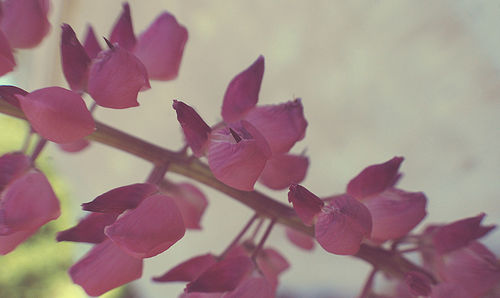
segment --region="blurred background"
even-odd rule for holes
[[[189,34],[178,79],[168,82],[152,82],[152,89],[139,94],[140,107],[124,110],[96,109],[96,119],[161,146],[176,150],[182,146],[182,135],[171,105],[173,99],[180,99],[193,106],[210,125],[219,121],[222,98],[228,83],[235,75],[247,67],[261,54],[265,56],[266,67],[259,102],[263,104],[279,103],[301,96],[309,125],[304,139],[291,150],[297,154],[305,150],[311,161],[307,177],[302,184],[321,197],[343,192],[348,181],[367,165],[386,161],[397,154],[406,157],[401,169],[404,174],[399,186],[405,190],[424,191],[428,198],[428,215],[417,231],[427,223],[446,222],[487,212],[486,223],[500,223],[499,187],[500,161],[500,106],[499,99],[500,35],[496,33],[499,26],[500,3],[492,1],[175,1],[129,1],[136,34],[142,32],[162,10],[170,11],[188,30]],[[74,225],[83,214],[79,205],[113,188],[143,181],[152,167],[146,162],[95,143],[76,156],[61,152],[51,144],[40,160],[59,186],[66,213],[44,232],[51,237],[58,231]],[[37,49],[16,52],[17,70],[1,79],[29,91],[52,85],[67,87],[61,72],[59,47],[60,25],[68,22],[82,39],[87,22],[92,24],[98,36],[107,36],[122,9],[120,0],[53,0],[50,15],[52,26],[50,34]],[[200,186],[211,201],[202,221],[203,231],[187,232],[183,240],[161,255],[146,260],[142,279],[133,283],[126,296],[133,297],[175,297],[185,285],[155,284],[150,279],[193,255],[208,252],[220,253],[253,214],[247,208],[217,192]],[[282,275],[279,292],[284,297],[354,297],[360,291],[370,267],[354,258],[331,255],[316,247],[313,253],[301,251],[285,240],[283,228],[274,229],[267,244],[279,249],[291,264],[291,269]],[[86,297],[82,289],[72,285],[65,272],[71,263],[87,251],[90,246],[44,241],[36,252],[29,252],[32,242],[21,245],[13,260],[0,256],[0,269],[10,262],[13,273],[30,274],[37,268],[55,267],[52,257],[58,258],[60,276],[53,287],[39,287],[49,297]],[[20,147],[27,128],[23,122],[0,115],[0,149],[2,153]],[[500,249],[500,232],[495,231],[483,241],[498,255]],[[286,192],[271,192],[258,185],[259,189],[286,203]],[[35,297],[17,290],[18,297]],[[182,181],[186,179],[168,174],[173,180]],[[0,284],[2,288],[12,284],[11,280]],[[16,266],[21,259],[29,265]],[[29,263],[36,256],[39,263]]]

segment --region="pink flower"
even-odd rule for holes
[[[185,261],[171,269],[162,275],[158,277],[153,278],[154,281],[159,282],[168,282],[183,281],[188,282],[192,281],[196,279],[204,272],[213,265],[217,263],[217,259],[214,255],[210,254],[206,254],[197,256]]]
[[[305,250],[310,250],[314,249],[314,238],[302,232],[300,232],[294,229],[290,228],[286,227],[288,228],[285,228],[286,236],[289,241],[298,247]]]
[[[0,76],[2,76],[7,73],[13,70],[16,65],[14,57],[12,51],[12,49],[4,33],[0,30]]]

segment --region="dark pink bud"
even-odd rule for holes
[[[0,157],[0,193],[12,182],[23,175],[31,166],[31,162],[28,156],[18,152],[14,153],[9,153],[5,154]]]
[[[251,123],[261,132],[268,142],[273,155],[285,153],[289,151],[296,142],[302,140],[305,135],[305,131],[308,124],[304,117],[302,104],[300,98],[278,105],[271,105],[256,107],[250,110],[244,118]]]
[[[304,187],[296,184],[292,184],[289,189],[288,196],[288,201],[293,204],[293,206],[297,214],[305,224],[309,226],[313,225],[317,217],[322,210],[324,203],[321,199],[312,193]]]
[[[464,219],[446,225],[440,226],[433,230],[431,234],[434,247],[439,254],[443,254],[448,253],[454,250],[468,245],[472,241],[482,237],[495,228],[495,225],[487,226],[481,226],[481,222],[485,215],[483,212],[477,216]]]
[[[346,255],[352,255],[357,253],[364,238],[369,237],[372,230],[372,218],[368,209],[361,203],[348,195],[343,195],[332,199],[328,205],[323,208],[324,211],[319,214],[315,227],[315,237],[319,244],[327,251],[335,254]]]
[[[430,295],[431,291],[431,282],[428,277],[421,273],[416,271],[411,271],[406,274],[405,278],[405,282],[411,294],[417,296],[426,296]]]
[[[264,137],[249,123],[245,121],[241,121],[238,127],[230,128],[225,128],[213,131],[211,135],[207,154],[209,167],[216,178],[226,184],[237,189],[242,190],[249,191],[253,190],[255,183],[262,172],[270,155],[270,149]]]
[[[314,247],[314,239],[310,236],[291,228],[286,228],[286,235],[289,241],[291,242],[298,247],[303,249],[306,250],[312,250]]]
[[[2,85],[1,87],[0,85],[0,99],[1,99],[16,107],[21,108],[19,101],[16,95],[20,95],[24,96],[28,94],[28,92],[20,88],[13,86],[6,85]]]
[[[7,38],[12,48],[31,48],[38,45],[50,30],[50,23],[48,22],[47,15],[49,8],[49,0],[6,0],[2,2],[2,15],[0,27],[1,27]]]
[[[8,40],[0,28],[0,76],[2,76],[7,73],[13,70],[16,65],[16,63],[13,55],[11,45],[10,47]]]
[[[100,46],[93,29],[91,25],[87,25],[87,30],[84,41],[83,46],[88,56],[92,59],[96,58],[99,52],[103,51],[102,50],[101,46]]]
[[[426,215],[426,204],[427,200],[424,194],[420,192],[407,192],[397,189],[391,188],[377,195],[363,200],[363,202],[370,212],[373,220],[373,228],[370,239],[380,243],[390,239],[394,239],[402,237],[412,230]]]
[[[347,193],[358,199],[362,199],[369,196],[375,195],[394,185],[398,178],[398,173],[400,165],[404,159],[403,157],[395,157],[384,163],[369,166],[362,171],[354,178],[350,181],[347,187]]]
[[[49,87],[34,91],[25,96],[17,95],[23,111],[36,132],[37,132],[45,138],[56,143],[70,143],[82,138],[92,133],[95,129],[95,123],[81,96],[72,91],[58,87]]]
[[[79,92],[84,91],[87,83],[89,66],[91,61],[85,50],[78,40],[74,31],[68,24],[62,24],[61,49],[61,55],[63,72],[71,90]]]
[[[150,88],[147,71],[144,66],[138,58],[126,50],[117,45],[112,48],[101,52],[93,61],[90,68],[88,84],[88,92],[99,106],[118,109],[133,107],[140,105],[137,101],[138,92],[142,90],[146,90]]]
[[[264,71],[264,56],[259,56],[257,60],[249,67],[232,79],[225,93],[222,108],[222,117],[226,123],[230,123],[235,122],[243,118],[246,113],[254,107],[257,103]]]
[[[122,13],[117,21],[114,26],[110,35],[110,43],[117,43],[123,48],[129,51],[133,50],[136,43],[136,39],[134,34],[132,21],[131,19],[130,8],[128,3],[123,3],[123,9]]]
[[[237,256],[239,257],[226,258],[209,267],[206,271],[193,281],[187,284],[186,288],[187,292],[222,292],[231,291],[235,289],[245,277],[247,277],[254,269],[253,263],[249,257],[243,256]]]
[[[196,187],[188,183],[180,183],[182,184],[172,185],[166,189],[162,189],[162,193],[163,192],[168,195],[173,199],[182,215],[186,229],[201,229],[200,223],[201,219],[208,204],[208,201],[204,194]]]
[[[188,33],[185,27],[181,25],[176,21],[175,17],[166,11],[156,18],[156,19],[138,38],[134,53],[144,64],[148,72],[149,77],[154,80],[171,80],[177,77],[184,49],[185,44],[188,38]]]
[[[206,255],[197,256],[190,259],[176,266],[161,276],[153,278],[154,281],[159,282],[171,282],[180,281],[189,282],[194,280],[197,278],[211,266],[217,263],[217,260],[215,256],[211,254],[204,254]]]
[[[301,155],[281,154],[282,155],[277,155],[268,160],[264,169],[259,179],[260,182],[266,186],[274,190],[281,190],[286,188],[293,184],[301,183],[305,177],[309,163],[309,159],[306,157]]]
[[[168,196],[157,194],[144,199],[137,208],[130,210],[122,215],[111,225],[105,228],[105,234],[130,255],[139,258],[145,258],[152,257],[161,253],[174,244],[184,236],[185,228],[181,214],[173,200]]]
[[[127,283],[140,278],[142,274],[143,260],[132,257],[124,252],[110,240],[108,240],[94,246],[87,254],[69,269],[69,273],[74,283],[80,285],[89,296],[99,296],[110,290]]]
[[[193,151],[194,155],[198,157],[204,155],[208,142],[208,138],[210,134],[211,129],[204,121],[194,109],[181,101],[173,100],[173,107],[177,114],[177,118],[183,130],[185,138],[187,143]]]
[[[96,212],[113,213],[121,213],[126,210],[135,208],[146,198],[159,191],[155,185],[147,183],[139,183],[113,189],[97,197],[93,201],[82,204],[83,210]]]
[[[69,229],[62,231],[57,234],[57,241],[71,241],[76,242],[99,243],[107,239],[107,237],[104,233],[104,228],[114,222],[119,215],[115,213],[90,213],[79,221],[77,225]]]

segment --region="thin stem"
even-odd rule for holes
[[[257,247],[253,252],[251,257],[254,261],[255,260],[259,252],[261,251],[264,244],[270,234],[271,231],[273,227],[276,222],[276,219],[273,218],[269,224]]]
[[[418,247],[413,247],[415,248],[410,248],[402,250],[397,251],[400,253],[400,254],[414,252],[418,251],[422,248]]]
[[[93,103],[92,101],[91,107],[90,105],[89,111],[92,115],[93,114],[97,107],[97,103],[94,101]]]
[[[251,236],[249,239],[252,241],[254,241],[255,238],[263,223],[264,219],[265,218],[260,218],[258,223],[256,227],[255,227]]]
[[[233,246],[237,244],[253,223],[258,217],[258,215],[256,212],[250,219],[239,233],[233,240],[219,257],[221,259],[223,259]]]
[[[40,137],[36,146],[34,150],[31,155],[30,159],[33,164],[36,159],[37,159],[41,152],[44,148],[47,143],[47,139]]]
[[[366,298],[370,296],[368,296],[371,292],[373,287],[373,283],[375,275],[378,271],[378,269],[377,268],[373,268],[368,276],[362,291],[358,297],[361,298]]]
[[[167,161],[166,163],[159,165],[155,165],[151,172],[150,173],[146,181],[148,183],[159,185],[162,180],[167,172],[169,167],[169,163]]]
[[[27,151],[30,143],[31,143],[32,138],[33,134],[33,129],[31,125],[29,125],[29,130],[26,136],[22,146],[21,149],[21,153],[22,151],[25,155]]]

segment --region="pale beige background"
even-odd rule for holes
[[[305,140],[294,147],[294,153],[306,149],[312,161],[304,186],[321,196],[342,192],[349,179],[367,165],[384,161],[395,155],[406,156],[401,170],[406,173],[400,187],[410,190],[424,190],[429,199],[427,222],[446,221],[487,212],[486,223],[500,222],[498,177],[500,173],[499,126],[500,109],[499,96],[500,35],[498,34],[500,3],[493,1],[196,1],[130,1],[136,34],[140,32],[163,10],[171,11],[188,29],[189,36],[178,80],[166,83],[152,82],[152,89],[139,95],[140,107],[126,110],[97,109],[96,118],[160,145],[175,149],[180,146],[181,136],[170,102],[176,97],[196,107],[208,123],[219,121],[222,96],[230,79],[262,54],[266,57],[266,68],[260,98],[260,103],[276,103],[302,96],[309,125]],[[67,86],[61,75],[59,57],[59,24],[67,21],[81,37],[87,22],[91,22],[99,35],[107,35],[115,19],[121,11],[121,1],[75,0],[54,0],[51,14],[53,29],[33,59],[32,52],[18,52],[19,69],[14,75],[21,87],[31,90],[49,85]],[[252,213],[219,193],[204,188],[210,200],[210,206],[203,220],[204,232],[189,232],[183,240],[164,254],[146,261],[143,279],[135,283],[142,291],[142,297],[170,297],[181,291],[182,286],[152,284],[149,279],[189,256],[210,251],[220,253]],[[317,248],[314,254],[303,253],[286,242],[281,229],[275,229],[268,244],[282,249],[293,268],[282,276],[281,291],[299,290],[302,297],[316,297],[327,291],[342,297],[355,296],[369,267],[351,258],[330,255]],[[61,155],[53,145],[49,157],[72,188],[76,215],[81,216],[78,205],[112,188],[144,180],[150,168],[148,164],[99,145],[94,146],[80,155]],[[494,251],[499,252],[500,236],[496,231],[486,241]],[[278,199],[286,203],[286,192],[272,194]]]

